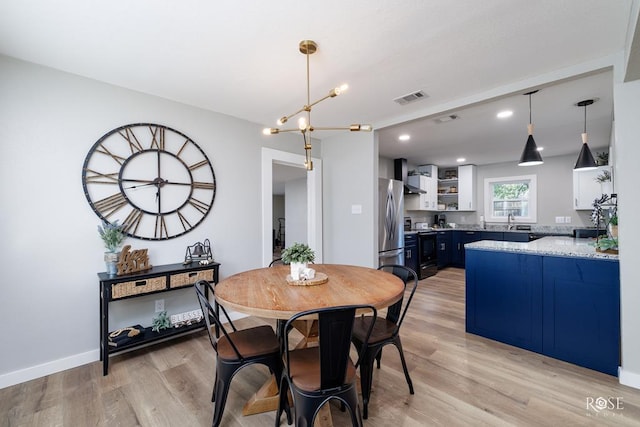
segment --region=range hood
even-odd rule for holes
[[[403,158],[394,159],[394,179],[398,180],[403,182],[404,186],[404,194],[426,194],[426,191],[414,186],[409,185],[407,177],[408,175],[407,160]]]

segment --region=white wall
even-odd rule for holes
[[[324,198],[323,203],[324,231],[324,248],[325,262],[377,267],[377,210],[378,154],[375,133],[343,133],[324,139],[322,149]],[[361,213],[352,213],[352,209],[361,209]]]
[[[0,55],[0,200],[0,234],[3,238],[0,254],[0,265],[3,273],[0,285],[0,332],[0,387],[98,359],[99,301],[97,272],[104,271],[103,248],[96,229],[99,219],[89,207],[82,190],[81,171],[84,158],[95,141],[110,130],[127,123],[152,122],[166,125],[187,134],[207,153],[216,174],[217,194],[210,214],[197,228],[184,236],[166,241],[156,242],[127,239],[134,249],[147,247],[152,265],[183,262],[186,245],[209,238],[222,276],[261,266],[261,147],[267,146],[287,151],[300,152],[299,139],[280,134],[277,138],[263,136],[259,125],[5,57]],[[152,299],[147,299],[134,309],[150,322],[153,315]],[[166,309],[172,314],[172,302],[167,299]]]
[[[640,299],[640,274],[637,263],[640,258],[640,222],[637,217],[640,210],[640,193],[637,188],[639,175],[637,160],[640,156],[640,86],[640,80],[623,84],[619,79],[614,86],[615,132],[615,141],[614,152],[616,169],[616,185],[618,193],[619,235],[621,287],[622,359],[622,369],[620,373],[620,382],[640,389],[640,317],[638,303]]]
[[[290,180],[285,183],[285,216],[286,220],[285,231],[285,247],[288,247],[297,242],[308,244],[307,227],[307,178]]]

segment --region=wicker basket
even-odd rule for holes
[[[132,281],[113,284],[111,291],[113,299],[123,298],[129,296],[143,294],[165,289],[166,289],[166,279],[165,275],[160,277],[156,277],[144,280]]]
[[[192,285],[199,280],[206,280],[212,283],[214,274],[214,269],[208,270],[202,270],[194,272],[181,273],[172,275],[170,277],[170,288],[174,288],[188,286]]]

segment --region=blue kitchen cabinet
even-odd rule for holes
[[[482,231],[472,231],[454,230],[452,237],[452,241],[451,264],[456,267],[465,267],[465,250],[464,245],[467,243],[474,242],[482,239]]]
[[[404,265],[412,269],[417,273],[419,272],[419,261],[418,238],[417,233],[405,233],[404,238],[405,249],[404,247],[405,254]]]
[[[619,264],[618,260],[550,257],[545,257],[543,267],[543,354],[616,376],[620,362],[620,305]]]
[[[542,257],[515,253],[466,249],[466,331],[536,352],[542,352]]]
[[[472,333],[615,376],[620,364],[620,303],[619,260],[525,254],[513,252],[466,248],[466,331]]]
[[[451,264],[452,248],[452,231],[438,231],[436,236],[437,252],[437,261],[438,269],[441,269]]]

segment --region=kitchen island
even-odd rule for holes
[[[466,331],[612,375],[617,375],[620,355],[620,295],[618,255],[596,252],[592,239],[576,239],[568,237],[547,237],[527,243],[496,241],[479,241],[465,245],[466,259]]]

